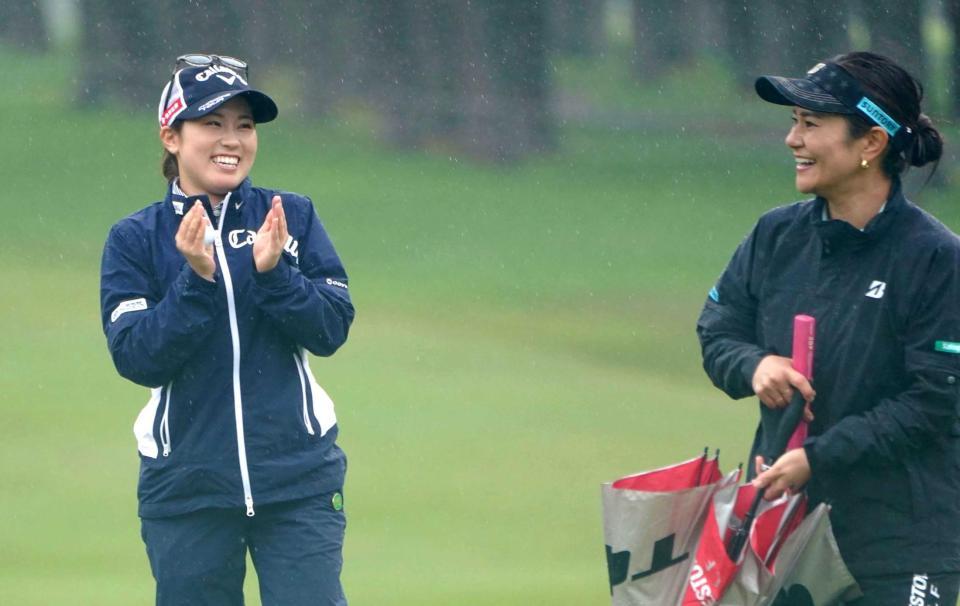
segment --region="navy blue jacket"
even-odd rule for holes
[[[333,403],[311,373],[307,352],[328,357],[345,342],[354,313],[348,292],[346,273],[308,197],[254,187],[246,179],[237,190],[229,193],[215,216],[205,196],[188,198],[169,189],[166,198],[116,223],[109,233],[101,262],[101,318],[114,364],[122,377],[151,388],[151,397],[133,425],[140,455],[139,510],[142,517],[165,517],[208,507],[246,507],[247,515],[254,515],[254,505],[300,498],[342,488],[346,459],[335,443],[337,429]],[[217,232],[215,282],[206,281],[195,273],[176,249],[174,238],[183,215],[200,198]],[[277,194],[281,196],[290,235],[277,267],[261,274],[254,270],[252,240]]]
[[[843,555],[854,575],[960,570],[960,321],[960,240],[937,220],[905,199],[896,181],[884,210],[861,231],[845,222],[824,217],[824,199],[809,200],[767,212],[741,244],[705,304],[698,323],[705,370],[716,385],[735,399],[753,395],[752,376],[761,358],[769,353],[790,357],[793,315],[803,313],[816,317],[813,420],[805,447],[813,474],[807,491],[814,500],[829,501],[834,532]],[[760,405],[761,417],[753,450],[764,452],[781,413]]]

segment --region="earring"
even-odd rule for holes
[[[861,163],[860,164],[861,168],[866,169],[870,167],[869,162],[865,159],[861,159]]]

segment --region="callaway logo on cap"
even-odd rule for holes
[[[250,88],[247,81],[241,74],[227,66],[214,64],[209,66],[191,67],[177,70],[164,88],[158,109],[159,126],[169,126],[178,120],[188,120],[198,118],[211,112],[233,97],[244,95],[249,103],[256,123],[271,122],[278,114],[277,106],[271,98],[262,92]]]

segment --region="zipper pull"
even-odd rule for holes
[[[246,517],[253,517],[255,514],[253,506],[253,501],[252,497],[248,497],[245,499],[246,505]]]
[[[163,457],[169,457],[171,450],[168,422],[165,414],[162,420],[160,430],[160,436],[163,449],[162,453]]]

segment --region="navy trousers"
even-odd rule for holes
[[[206,509],[178,516],[162,518],[141,519],[141,532],[156,583],[156,606],[240,606],[244,604],[243,587],[248,549],[257,573],[262,606],[347,606],[340,580],[343,541],[346,522],[340,492],[335,492],[298,500],[256,507],[256,516],[247,517],[244,509]]]

